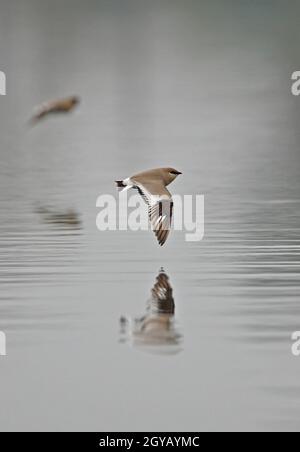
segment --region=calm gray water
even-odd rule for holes
[[[299,1],[273,1],[86,0],[2,0],[0,8],[0,67],[7,75],[7,96],[0,99],[0,327],[7,335],[7,357],[0,357],[0,430],[190,431],[203,430],[300,430],[300,360],[291,354],[291,332],[300,329],[299,280],[300,256],[300,137],[299,132],[300,98],[290,95],[291,73],[299,68]],[[205,236],[203,242],[185,242],[183,232],[172,232],[166,245],[161,249],[150,232],[99,232],[96,228],[96,198],[103,193],[115,194],[114,180],[148,168],[171,165],[184,173],[171,186],[172,194],[205,194]],[[163,314],[160,339],[154,345],[151,338],[133,334],[134,318],[143,321],[151,314],[151,291],[162,266],[173,289],[174,311]],[[26,125],[34,104],[71,93],[82,96],[80,108],[71,116],[51,118],[29,131]]]

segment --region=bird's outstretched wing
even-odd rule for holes
[[[151,225],[151,227],[155,234],[158,241],[161,246],[165,243],[170,232],[173,213],[173,203],[172,196],[162,183],[157,181],[142,183],[138,181],[134,180],[134,188],[136,188],[148,206],[149,218]]]

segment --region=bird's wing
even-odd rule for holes
[[[173,212],[173,203],[172,196],[162,183],[156,181],[143,183],[135,180],[133,181],[135,186],[148,206],[149,218],[152,228],[161,247],[165,242],[170,232]]]

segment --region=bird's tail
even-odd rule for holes
[[[33,127],[42,119],[47,115],[43,112],[40,112],[31,117],[28,121],[28,125],[29,127]]]
[[[34,116],[28,120],[27,123],[27,124],[29,128],[33,127],[39,122],[39,118],[36,116]]]
[[[117,184],[117,188],[125,188],[126,186],[123,181],[124,180],[118,180],[114,182]]]
[[[126,190],[130,188],[131,187],[126,184],[125,184],[123,180],[119,180],[115,181],[117,185],[117,189],[119,192],[122,191]]]

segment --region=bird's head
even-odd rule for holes
[[[75,105],[79,104],[80,100],[81,99],[77,96],[72,96],[71,100],[72,104],[72,105],[76,106]]]
[[[173,168],[169,167],[168,168],[164,168],[162,169],[163,175],[164,180],[166,184],[167,185],[174,181],[177,177],[178,175],[182,174],[181,172]]]

